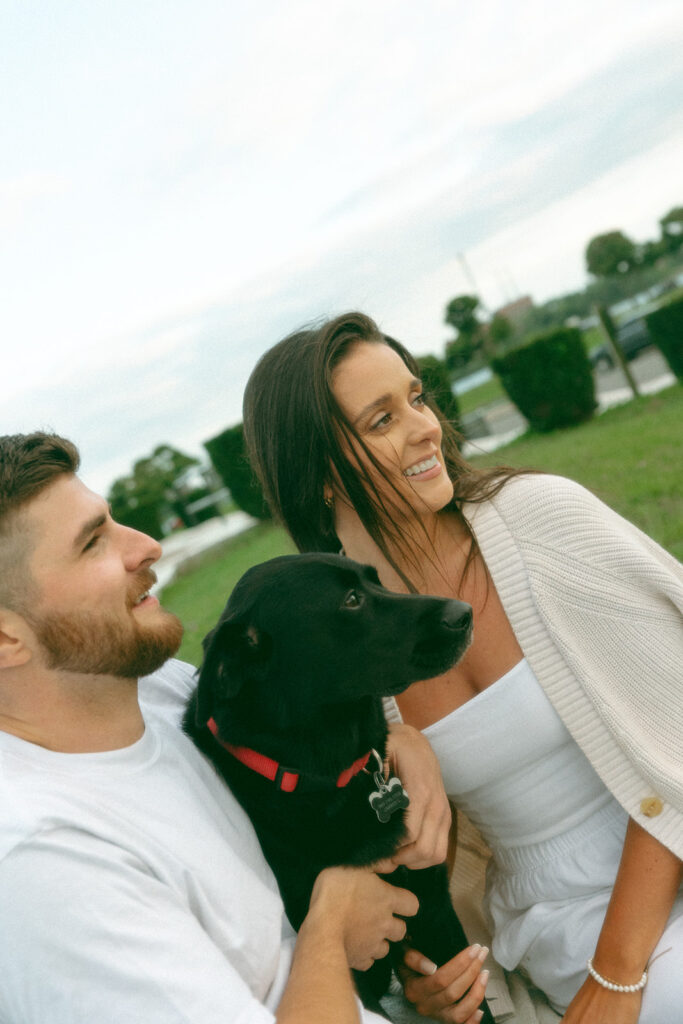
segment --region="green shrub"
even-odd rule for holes
[[[242,423],[227,429],[220,434],[204,443],[212,463],[221,478],[230,491],[234,501],[243,510],[258,519],[269,519],[271,515],[261,489],[247,457]]]
[[[683,380],[683,297],[669,302],[645,317],[646,323],[652,339],[662,352],[672,371],[679,380]]]
[[[538,335],[525,345],[493,360],[491,364],[509,397],[528,421],[532,430],[542,432],[582,422],[590,418],[596,408],[594,383],[590,365],[583,344],[580,331],[575,328],[558,328]]]
[[[165,534],[162,524],[162,510],[157,503],[149,504],[139,504],[134,507],[130,505],[118,504],[114,501],[110,501],[112,512],[112,516],[116,522],[150,536],[157,540],[161,540]]]

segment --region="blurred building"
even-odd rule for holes
[[[525,295],[511,302],[496,310],[494,315],[507,319],[513,328],[520,327],[524,319],[533,308],[534,304],[532,299],[529,295]]]

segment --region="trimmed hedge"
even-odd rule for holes
[[[645,317],[646,324],[653,341],[662,352],[672,371],[679,380],[683,380],[683,298],[667,303]]]
[[[532,431],[543,432],[579,423],[591,418],[596,407],[594,382],[590,364],[587,357],[580,332],[577,328],[557,328],[538,335],[525,345],[493,360],[491,364],[509,397],[528,421]]]
[[[242,423],[227,429],[220,434],[204,443],[212,463],[221,478],[230,491],[234,501],[241,509],[258,519],[270,519],[271,514],[247,456]]]

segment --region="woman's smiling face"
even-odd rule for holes
[[[426,405],[421,382],[415,378],[396,351],[386,344],[378,342],[359,342],[352,347],[332,373],[332,389],[335,399],[355,431],[380,464],[394,487],[418,514],[433,513],[445,507],[453,497],[453,486],[448,476],[441,449],[442,429],[434,412]],[[358,446],[355,456],[361,464],[367,467],[379,492],[395,499],[396,494]]]

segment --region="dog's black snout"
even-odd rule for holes
[[[453,600],[449,600],[445,605],[442,611],[441,620],[442,625],[451,630],[466,633],[471,628],[473,615],[471,606],[463,602]]]

